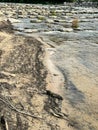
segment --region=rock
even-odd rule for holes
[[[61,22],[57,19],[54,19],[54,22]]]
[[[63,31],[66,32],[72,32],[74,30],[71,28],[63,28]]]
[[[3,15],[3,12],[0,12],[0,17],[4,16]]]
[[[58,10],[57,8],[56,13],[61,13],[65,11],[61,8],[61,9]]]
[[[37,19],[42,21],[45,20],[45,17],[41,15],[39,15],[38,14]]]
[[[45,19],[46,23],[54,23],[54,20],[52,19],[46,19],[46,21]]]
[[[68,16],[73,16],[73,14],[68,12],[68,13],[65,14]]]
[[[56,17],[58,16],[49,16],[49,18],[54,19],[58,18]]]
[[[25,29],[24,31],[25,33],[29,33],[38,32],[38,29]]]
[[[17,12],[18,15],[22,15],[23,14],[22,11]]]
[[[8,19],[7,21],[3,20],[5,21],[0,21],[0,31],[2,31],[13,32],[13,27],[10,21]]]
[[[22,21],[17,19],[12,18],[7,19],[12,23],[20,23]]]
[[[29,21],[32,23],[39,23],[43,21],[38,19],[37,19],[33,19]]]

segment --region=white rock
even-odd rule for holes
[[[49,23],[54,23],[54,20],[50,19],[46,19],[46,22]]]
[[[9,18],[9,21],[12,23],[20,23],[22,21],[17,19],[11,18]]]
[[[63,31],[66,32],[72,32],[74,30],[71,28],[63,28]]]
[[[28,29],[24,30],[25,33],[29,33],[38,32],[38,30],[36,29]]]

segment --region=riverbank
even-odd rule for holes
[[[29,130],[34,129],[39,130],[39,129],[43,130],[58,129],[63,129],[67,128],[67,130],[72,130],[72,128],[68,127],[74,122],[69,119],[67,114],[62,111],[62,102],[63,98],[60,92],[59,94],[59,91],[61,91],[59,87],[60,84],[57,83],[55,84],[52,78],[52,75],[55,74],[59,75],[58,71],[55,72],[55,69],[51,68],[47,70],[49,66],[45,67],[46,63],[51,65],[47,56],[45,56],[45,48],[44,44],[37,40],[35,39],[38,39],[33,37],[27,36],[22,36],[16,35],[12,33],[9,33],[8,28],[6,29],[8,30],[0,32],[0,40],[1,38],[0,45],[0,89],[1,87],[0,94],[0,129],[3,130],[7,130],[12,129],[17,130]],[[48,87],[49,83],[54,88]],[[51,69],[51,73],[49,72]],[[59,77],[58,80],[60,81]]]
[[[1,9],[0,16],[1,25],[0,40],[0,84],[1,88],[0,97],[0,116],[1,122],[0,126],[7,129],[22,130],[62,130],[97,130],[98,128],[97,120],[98,116],[98,86],[98,50],[98,40],[98,10],[94,8],[77,7],[73,6],[73,7],[61,5],[33,5],[11,4],[8,5],[0,5]],[[72,26],[73,20],[77,21],[78,25],[75,29]]]

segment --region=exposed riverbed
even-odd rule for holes
[[[47,84],[46,86],[47,94],[50,95],[46,104],[44,108],[48,113],[53,113],[51,114],[60,118],[61,120],[57,119],[58,124],[56,124],[56,119],[51,117],[51,119],[55,123],[51,125],[50,118],[48,114],[46,120],[48,123],[44,122],[45,129],[43,125],[42,128],[38,127],[37,126],[36,130],[66,130],[98,130],[98,9],[96,8],[74,7],[62,5],[27,5],[9,4],[3,5],[5,4],[0,4],[1,10],[0,15],[3,20],[9,19],[12,24],[14,29],[15,35],[20,35],[33,37],[37,39],[42,44],[45,51],[44,61],[44,65],[45,65],[48,73],[46,80]],[[74,19],[78,19],[78,28],[72,28],[72,22]],[[59,95],[58,96],[54,101],[51,97],[51,93]],[[64,113],[68,115],[67,119]],[[56,104],[56,100],[57,98],[57,107]],[[48,127],[50,123],[51,127]],[[61,108],[61,113],[59,112]],[[37,124],[37,122],[34,123]]]

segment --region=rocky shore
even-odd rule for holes
[[[98,130],[98,57],[98,8],[90,8],[66,5],[34,5],[24,4],[0,3],[0,89],[0,130]]]

